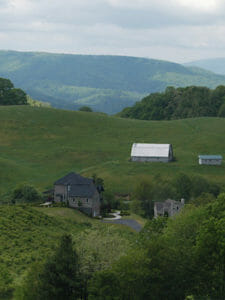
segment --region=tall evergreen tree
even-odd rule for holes
[[[75,299],[79,299],[80,297],[81,285],[79,273],[78,262],[78,258],[76,252],[73,248],[72,239],[70,235],[65,234],[62,237],[59,245],[52,257],[49,258],[43,266],[39,266],[35,265],[31,270],[26,279],[23,287],[18,298],[25,300],[48,300],[52,299],[56,300]]]

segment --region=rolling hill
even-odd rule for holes
[[[15,186],[25,182],[31,184],[43,191],[52,187],[53,182],[70,171],[74,171],[86,176],[90,176],[95,173],[104,179],[106,188],[119,193],[126,193],[131,192],[136,183],[143,177],[151,179],[157,175],[172,179],[179,172],[184,172],[188,174],[198,174],[224,185],[225,179],[225,167],[224,162],[221,167],[213,166],[198,166],[198,154],[220,154],[225,156],[225,118],[201,118],[167,121],[144,121],[118,118],[98,113],[91,113],[67,111],[50,108],[23,106],[1,106],[0,111],[1,124],[0,129],[0,197],[1,201],[7,200]],[[157,163],[133,163],[129,161],[132,142],[161,143],[169,143],[173,145],[176,161],[169,164]]]
[[[67,109],[76,110],[83,105],[87,105],[91,107],[96,111],[100,111],[112,114],[119,112],[125,107],[130,106],[150,93],[155,92],[162,91],[168,86],[186,86],[190,85],[207,86],[212,88],[225,83],[225,76],[219,75],[194,67],[186,67],[182,65],[170,62],[150,59],[120,56],[105,56],[83,55],[57,54],[30,52],[0,51],[0,77],[10,78],[16,86],[26,91],[32,98],[50,103],[55,107]]]

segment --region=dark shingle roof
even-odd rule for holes
[[[69,196],[72,197],[82,197],[86,198],[91,197],[95,194],[96,190],[96,188],[93,183],[91,184],[87,184],[75,185],[71,185],[71,190],[69,192]]]
[[[54,184],[55,185],[66,185],[83,184],[90,184],[94,181],[92,179],[86,178],[83,177],[78,174],[72,172],[57,180]]]
[[[78,174],[72,172],[61,178],[54,183],[54,185],[63,185],[70,186],[69,195],[71,197],[90,197],[94,195],[97,190],[94,184],[92,179],[86,178],[83,177]]]

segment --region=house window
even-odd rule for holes
[[[86,200],[87,204],[89,201],[88,197]]]
[[[67,188],[68,193],[71,189],[71,186],[69,184],[67,187]]]
[[[74,198],[72,198],[72,200],[74,203],[76,199]]]

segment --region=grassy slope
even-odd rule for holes
[[[174,86],[201,85],[213,88],[221,84],[225,84],[225,77],[207,71],[194,68],[188,68],[176,63],[151,59],[121,56],[109,56],[54,54],[48,53],[5,51],[0,51],[0,77],[10,78],[16,86],[22,88],[35,99],[49,102],[56,107],[71,109],[78,109],[82,104],[90,105],[95,111],[102,111],[113,114],[120,111],[125,107],[133,105],[137,101],[144,97],[143,96],[153,92],[163,91],[168,86]]]
[[[92,219],[75,210],[67,208],[43,208],[24,206],[0,206],[0,227],[1,231],[0,240],[0,268],[5,268],[13,279],[12,288],[14,289],[16,285],[21,283],[24,276],[32,263],[44,261],[54,250],[62,234],[68,233],[72,235],[75,246],[80,258],[82,267],[85,268],[91,264],[98,269],[100,265],[104,268],[108,266],[131,248],[135,239],[135,233],[127,227],[103,223],[97,220]],[[95,261],[93,261],[93,255],[95,255]],[[0,275],[0,283],[2,279]]]
[[[20,183],[27,182],[33,184],[40,189],[51,188],[53,182],[70,171],[74,171],[86,176],[90,176],[95,172],[104,179],[107,187],[116,192],[130,192],[137,181],[143,176],[150,178],[158,174],[168,177],[173,177],[180,171],[192,174],[199,174],[224,184],[225,176],[225,165],[219,166],[198,166],[197,154],[220,154],[225,156],[225,119],[213,118],[190,119],[171,121],[143,121],[123,119],[92,113],[65,111],[48,108],[28,107],[16,107],[0,107],[0,118],[1,122],[0,131],[0,183],[0,191],[1,199],[7,198],[10,190]],[[177,161],[169,164],[157,163],[133,163],[129,162],[131,146],[133,142],[160,143],[172,143]]]

